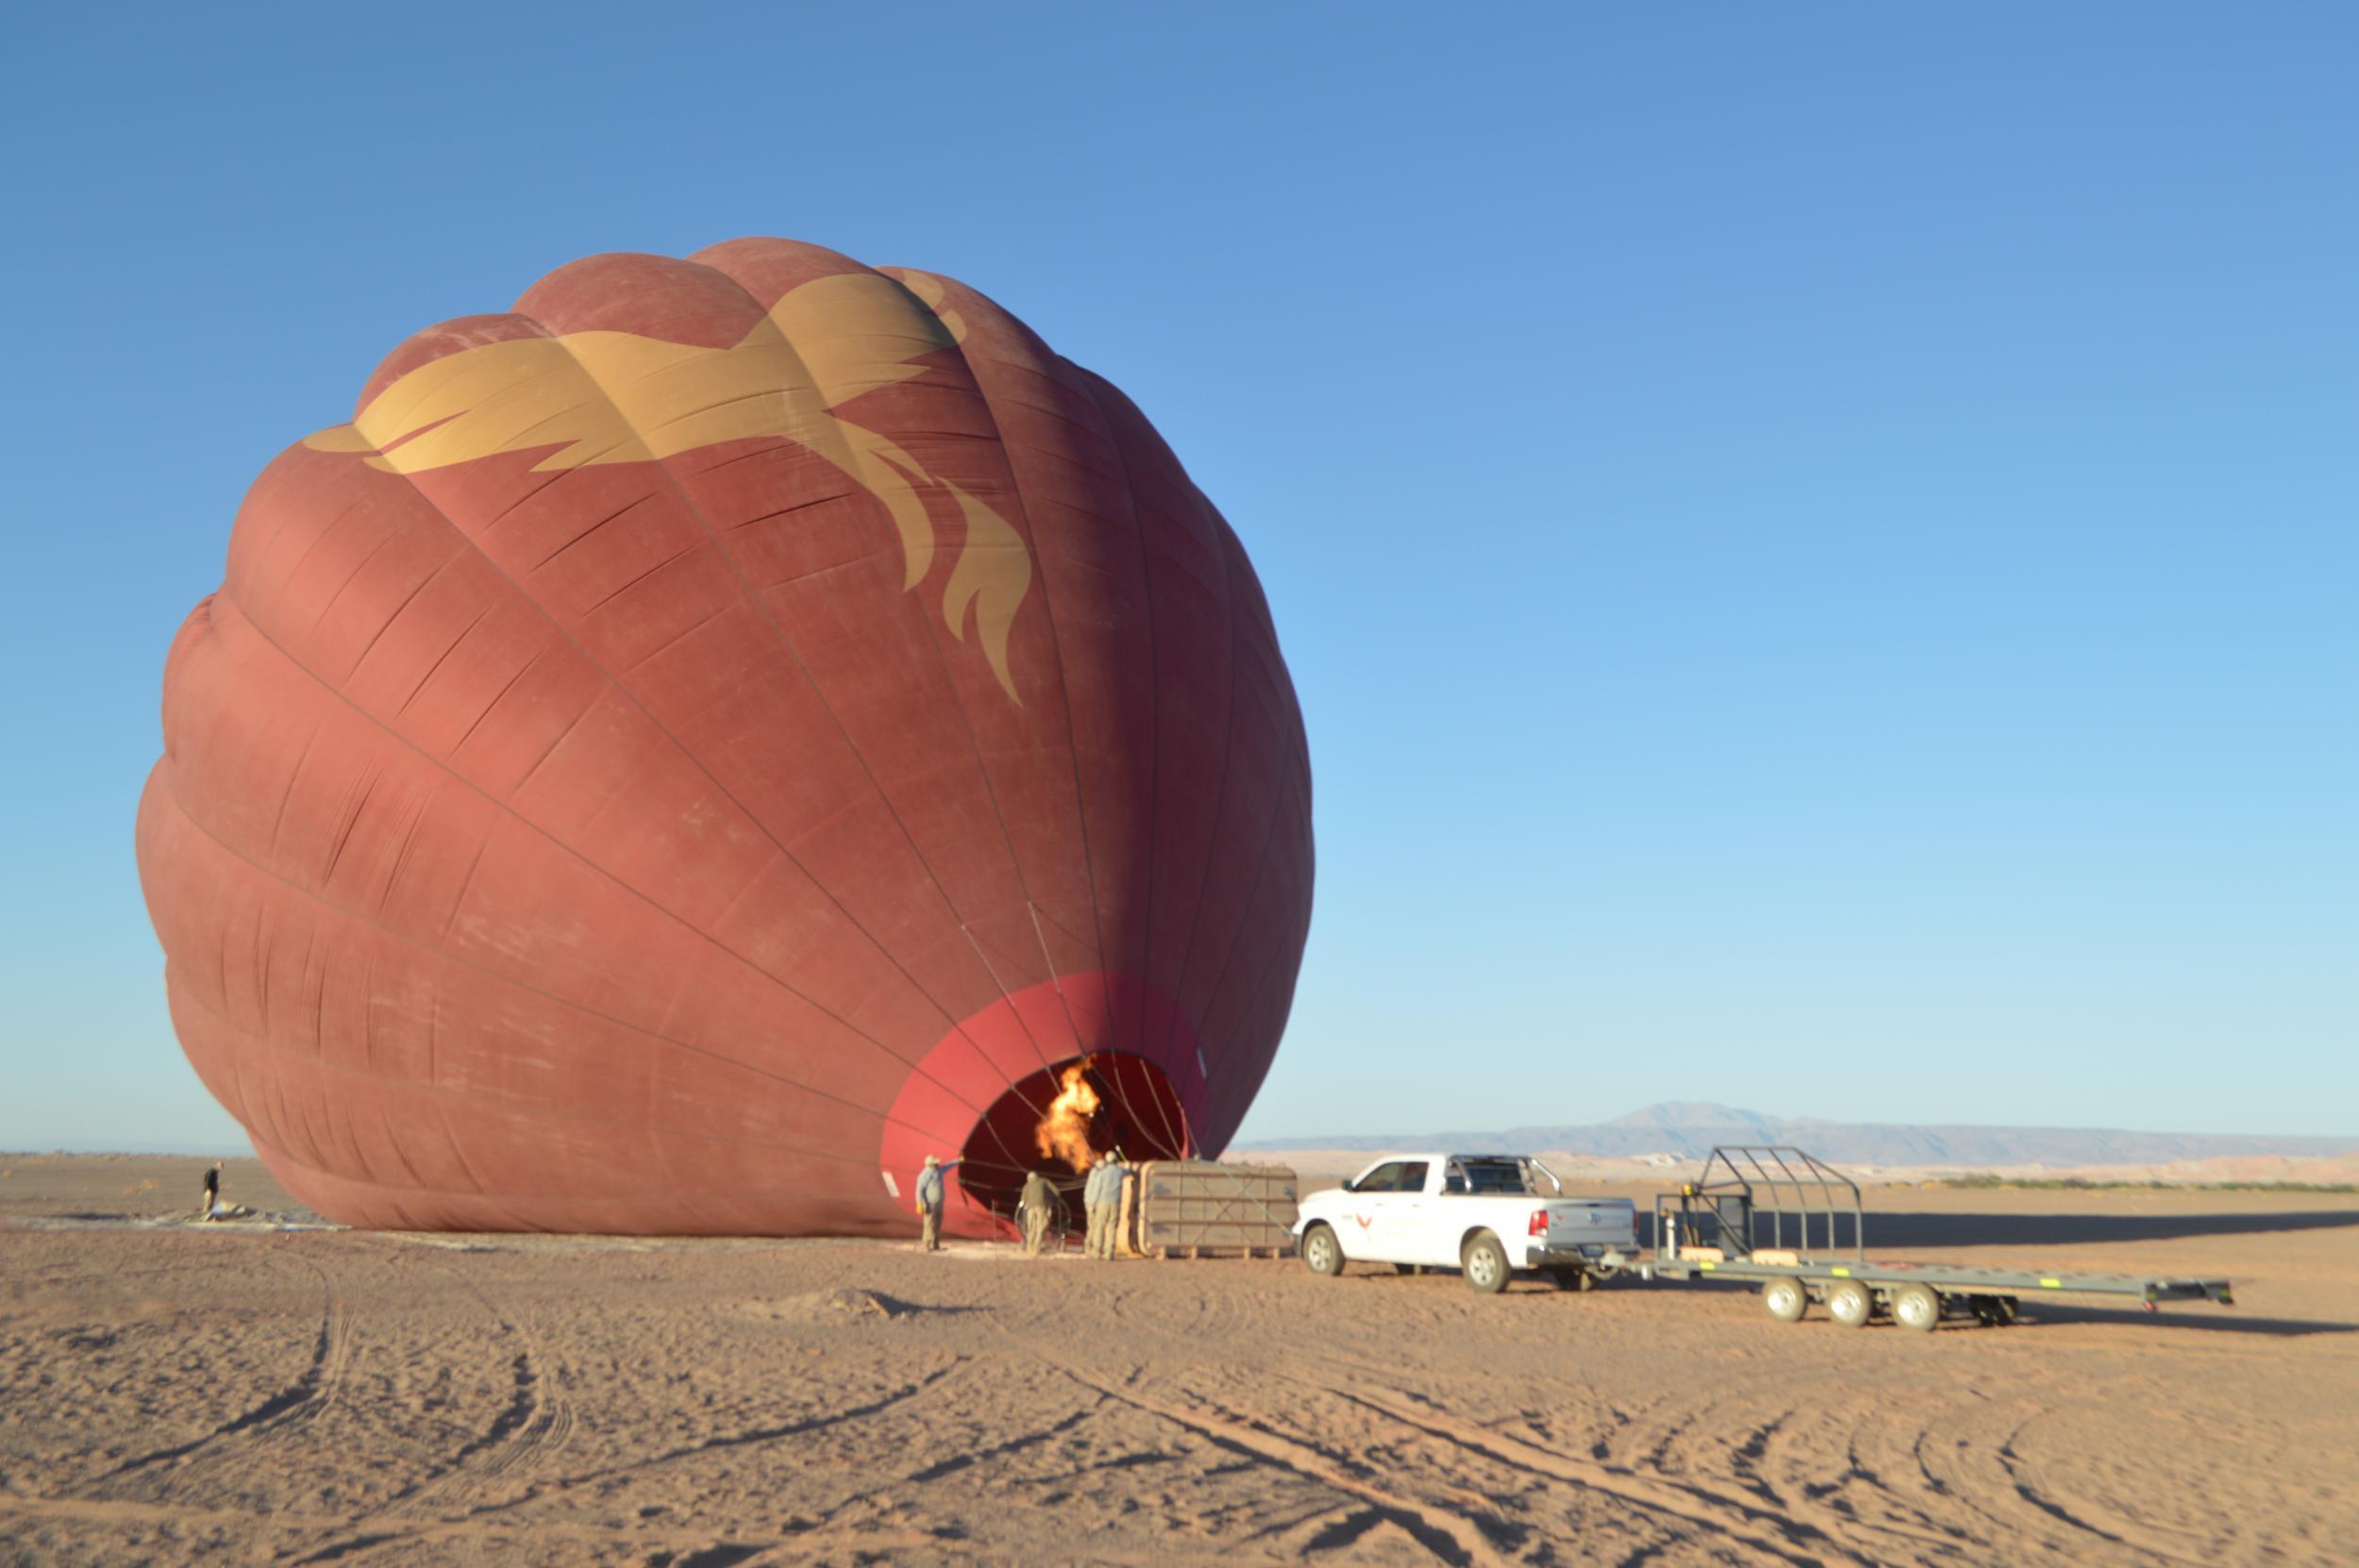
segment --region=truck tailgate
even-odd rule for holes
[[[1549,1214],[1548,1241],[1551,1249],[1593,1243],[1630,1249],[1636,1248],[1635,1204],[1628,1198],[1550,1200],[1545,1205]]]

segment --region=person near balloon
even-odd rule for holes
[[[1116,1148],[1110,1157],[1105,1197],[1105,1214],[1101,1242],[1101,1256],[1110,1261],[1117,1256],[1122,1228],[1124,1185],[1130,1176],[1123,1150]]]
[[[1101,1194],[1103,1187],[1104,1156],[1100,1156],[1092,1162],[1083,1180],[1082,1195],[1085,1217],[1084,1257],[1094,1259],[1097,1256],[1098,1243],[1102,1228]]]
[[[1053,1191],[1043,1173],[1035,1170],[1029,1173],[1022,1190],[1019,1206],[1024,1249],[1028,1255],[1037,1255],[1045,1250],[1054,1197]]]
[[[218,1206],[223,1167],[220,1162],[215,1162],[205,1172],[199,1219],[209,1221],[215,1218]]]
[[[921,1221],[921,1246],[926,1251],[941,1250],[941,1224],[945,1196],[944,1172],[948,1168],[934,1154],[925,1156],[924,1166],[915,1188],[915,1210]]]
[[[1114,1255],[1114,1243],[1117,1228],[1123,1168],[1117,1153],[1111,1152],[1101,1156],[1090,1173],[1083,1191],[1088,1221],[1084,1253],[1090,1258],[1111,1259]]]

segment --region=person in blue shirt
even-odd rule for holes
[[[926,1251],[940,1250],[941,1221],[945,1198],[945,1171],[961,1162],[954,1160],[945,1165],[936,1155],[928,1154],[915,1188],[915,1210],[921,1221],[921,1246]]]
[[[1122,1186],[1126,1171],[1118,1150],[1103,1156],[1091,1171],[1085,1190],[1089,1225],[1085,1254],[1091,1258],[1109,1259],[1115,1258],[1119,1231]]]

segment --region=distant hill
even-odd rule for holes
[[[1705,1102],[1665,1102],[1600,1124],[1519,1126],[1485,1131],[1451,1131],[1370,1137],[1312,1137],[1256,1141],[1236,1145],[1239,1150],[1321,1149],[1373,1151],[1394,1148],[1548,1150],[1611,1158],[1663,1153],[1698,1159],[1718,1143],[1789,1143],[1838,1163],[1882,1166],[2068,1166],[2165,1163],[2172,1160],[2266,1156],[2310,1158],[2359,1153],[2359,1137],[2283,1137],[2140,1132],[2117,1129],[1852,1124],[1808,1118],[1782,1118]]]

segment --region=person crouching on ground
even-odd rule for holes
[[[223,1167],[220,1162],[215,1162],[206,1172],[203,1180],[203,1190],[199,1219],[209,1221],[214,1219],[218,1206]]]
[[[921,1244],[924,1251],[941,1250],[940,1232],[945,1193],[944,1172],[946,1168],[934,1154],[925,1156],[924,1167],[918,1178],[915,1191],[915,1210],[921,1221]]]
[[[1044,1175],[1036,1170],[1027,1174],[1019,1203],[1024,1249],[1028,1255],[1037,1255],[1045,1250],[1053,1197],[1053,1193]]]

